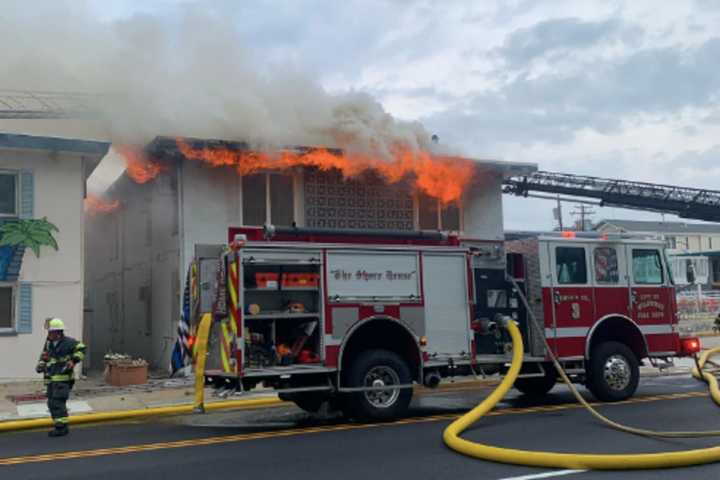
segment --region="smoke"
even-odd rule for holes
[[[389,157],[395,145],[418,150],[429,150],[433,147],[429,133],[418,123],[399,121],[388,114],[378,102],[368,95],[356,92],[333,95],[325,91],[316,80],[323,72],[304,72],[291,66],[257,61],[240,29],[237,17],[214,9],[197,6],[179,6],[161,14],[139,14],[120,20],[100,20],[97,9],[105,2],[62,1],[35,3],[29,9],[26,1],[4,1],[0,17],[0,62],[5,67],[0,87],[30,90],[75,91],[101,94],[99,105],[114,143],[142,145],[159,135],[240,140],[263,146],[304,145],[323,145]]]

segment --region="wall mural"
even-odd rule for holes
[[[27,219],[9,220],[0,225],[0,281],[15,281],[19,272],[24,252],[29,248],[39,259],[41,252],[41,247],[51,247],[57,251],[58,245],[52,232],[59,232],[59,228],[45,218],[39,219]]]

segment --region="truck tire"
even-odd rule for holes
[[[366,387],[392,385],[411,384],[412,380],[409,368],[402,358],[393,351],[379,350],[369,350],[360,354],[352,363],[349,368],[346,385],[350,387]],[[356,392],[344,394],[343,413],[347,416],[361,420],[386,420],[400,417],[406,412],[412,397],[412,388]]]
[[[639,362],[632,350],[622,343],[611,341],[600,344],[592,350],[589,362],[589,369],[587,379],[587,386],[594,396],[601,401],[612,402],[624,400],[631,397],[637,389],[639,381]]]
[[[545,372],[545,376],[539,377],[517,378],[513,386],[522,393],[527,396],[535,398],[541,397],[547,394],[555,386],[557,379],[556,370],[552,364],[543,364],[543,368]]]

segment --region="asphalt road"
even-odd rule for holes
[[[440,436],[453,417],[473,406],[488,393],[487,389],[458,388],[432,391],[416,397],[409,417],[393,423],[375,424],[348,423],[339,418],[314,418],[293,407],[280,407],[80,427],[74,428],[69,438],[49,439],[44,431],[19,432],[0,435],[0,479],[158,479],[207,479],[222,478],[343,480],[375,478],[454,479],[551,478],[575,479],[650,478],[714,479],[720,477],[720,464],[671,470],[627,472],[576,472],[535,469],[485,462],[461,456],[445,447]],[[576,405],[565,387],[558,387],[540,404],[531,404],[514,393],[497,410],[464,435],[468,439],[495,445],[526,449],[607,453],[670,451],[720,444],[720,439],[659,440],[629,435],[605,428]],[[629,402],[603,406],[601,410],[615,420],[636,426],[658,429],[720,429],[720,410],[706,395],[703,386],[691,379],[682,377],[644,378],[638,394]]]

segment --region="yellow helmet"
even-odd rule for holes
[[[65,327],[64,322],[59,318],[51,318],[48,323],[48,331],[52,332],[53,331],[64,331]]]

